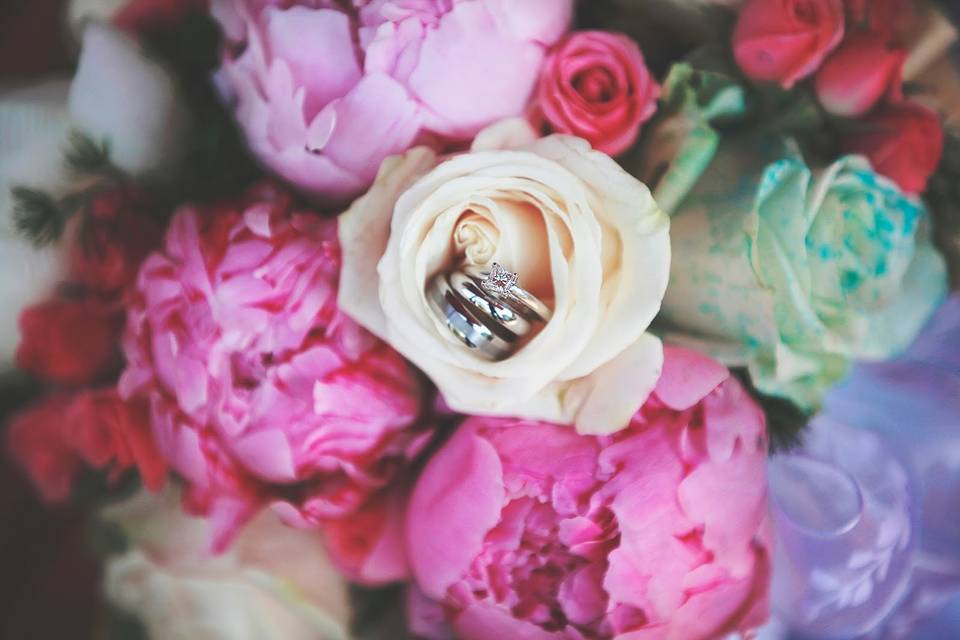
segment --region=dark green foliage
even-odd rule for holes
[[[74,130],[69,134],[67,147],[64,153],[64,162],[65,168],[71,175],[81,177],[106,173],[111,173],[115,171],[110,162],[110,151],[109,144],[106,140],[98,142],[79,131]]]
[[[783,398],[763,394],[754,386],[747,370],[740,368],[732,369],[732,374],[739,380],[746,390],[759,405],[766,415],[767,423],[767,428],[770,444],[770,453],[774,454],[791,451],[799,446],[802,442],[803,432],[811,417],[790,401]]]
[[[11,191],[14,200],[13,217],[14,224],[18,232],[31,241],[37,247],[47,246],[57,241],[62,234],[69,216],[52,196],[42,191],[23,186],[14,186]]]
[[[925,198],[931,210],[934,222],[934,240],[938,248],[946,257],[950,271],[951,283],[954,287],[960,286],[960,133],[947,131],[942,161],[929,183]]]

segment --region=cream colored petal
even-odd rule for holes
[[[493,124],[480,131],[474,139],[470,151],[480,151],[522,149],[534,143],[539,137],[527,120],[522,118],[509,118]]]
[[[639,338],[646,330],[659,310],[669,280],[670,260],[669,218],[657,207],[648,188],[624,171],[606,155],[592,150],[585,141],[567,136],[552,136],[536,142],[534,148],[540,155],[553,159],[575,174],[590,188],[593,211],[607,230],[603,261],[604,265],[601,320],[582,356],[564,375],[567,379],[581,377],[615,356]],[[610,239],[610,233],[615,233],[616,241]]]
[[[562,398],[564,416],[574,423],[578,432],[585,435],[607,435],[627,427],[631,418],[641,407],[659,380],[663,364],[663,350],[661,340],[646,332],[632,345],[585,377],[571,383]]]
[[[342,264],[338,300],[340,308],[368,330],[383,338],[387,335],[386,319],[379,301],[379,279],[376,267],[387,246],[394,204],[399,196],[410,184],[436,164],[436,153],[426,148],[415,148],[405,154],[388,158],[382,164],[376,181],[367,193],[358,199],[338,218],[338,232],[342,254]]]

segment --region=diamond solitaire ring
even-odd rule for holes
[[[551,309],[538,298],[518,285],[518,274],[509,272],[495,261],[488,272],[472,265],[465,268],[464,273],[476,279],[484,290],[505,302],[522,314],[532,319],[538,319],[544,322],[548,322],[552,315]]]
[[[550,308],[536,297],[518,286],[518,275],[494,263],[489,271],[471,267],[438,274],[431,280],[426,292],[428,301],[436,316],[449,331],[451,339],[487,360],[501,360],[513,354],[534,334],[535,327],[547,322],[551,315]]]

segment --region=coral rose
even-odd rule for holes
[[[47,381],[66,386],[79,386],[94,383],[118,372],[122,365],[120,343],[124,320],[123,309],[118,303],[87,294],[82,294],[77,297],[60,296],[25,309],[19,319],[22,338],[16,354],[16,366]]]
[[[733,36],[734,56],[742,71],[753,80],[777,82],[789,89],[799,80],[811,75],[820,65],[828,54],[839,45],[844,33],[844,9],[842,0],[748,0],[741,9]]]
[[[253,152],[267,167],[324,204],[340,203],[360,194],[372,181],[384,157],[406,150],[418,140],[466,142],[485,126],[503,118],[522,114],[534,89],[546,49],[564,34],[572,11],[573,0],[528,0],[520,4],[506,0],[367,0],[362,2],[233,0],[214,0],[211,7],[225,34],[226,48],[219,79]]]
[[[842,147],[845,152],[866,155],[876,171],[894,181],[906,192],[912,194],[921,194],[925,191],[928,180],[937,168],[943,153],[944,141],[943,125],[938,113],[916,102],[907,102],[894,105],[887,105],[862,120],[855,131],[849,132],[842,141]]]
[[[535,417],[608,433],[625,426],[656,382],[662,358],[661,342],[646,330],[661,305],[669,269],[669,222],[643,185],[581,139],[557,135],[538,140],[528,125],[518,120],[499,124],[477,137],[473,151],[445,161],[422,147],[385,163],[374,186],[340,218],[340,234],[345,256],[339,301],[344,311],[385,339],[427,373],[439,387],[450,407],[460,412]],[[433,276],[462,262],[482,268],[494,261],[519,274],[521,285],[553,307],[553,316],[532,339],[509,357],[493,362],[464,349],[430,307],[424,290]]]
[[[614,157],[627,150],[637,139],[642,124],[655,113],[659,87],[647,68],[642,54],[636,43],[626,35],[601,31],[585,31],[571,34],[562,40],[548,56],[541,74],[534,111],[534,121],[545,120],[553,131],[571,134],[588,140],[594,148]]]
[[[583,436],[558,425],[514,419],[469,418],[430,462],[416,484],[408,511],[407,539],[413,571],[420,590],[443,605],[448,622],[461,639],[522,638],[545,640],[656,638],[711,639],[759,626],[766,619],[771,547],[767,515],[765,469],[766,446],[763,414],[724,367],[692,351],[667,348],[663,376],[649,400],[633,418],[628,428],[612,436]]]
[[[162,251],[152,254],[143,265],[129,313],[125,349],[129,364],[119,384],[124,395],[150,398],[153,426],[161,451],[191,486],[187,496],[190,506],[215,518],[216,548],[223,548],[236,527],[263,505],[272,504],[292,525],[315,525],[325,518],[342,516],[358,508],[371,492],[389,481],[398,465],[418,450],[429,430],[418,425],[422,393],[420,379],[398,354],[345,317],[335,305],[340,260],[335,223],[293,208],[292,198],[269,186],[260,186],[243,201],[204,208],[182,207],[173,219]]]

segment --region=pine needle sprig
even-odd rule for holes
[[[89,136],[78,130],[72,130],[69,135],[66,148],[64,152],[64,167],[71,176],[78,177],[113,175],[118,171],[111,163],[109,142],[105,140],[98,142]]]
[[[42,191],[24,186],[14,186],[11,191],[14,200],[13,215],[14,224],[18,232],[32,242],[36,247],[41,248],[56,242],[63,234],[69,215],[52,196]]]
[[[11,190],[14,203],[13,214],[14,225],[18,232],[39,248],[51,245],[61,238],[70,219],[77,214],[86,219],[96,198],[105,192],[126,185],[131,179],[110,161],[110,144],[105,140],[99,142],[82,132],[75,130],[70,132],[63,153],[63,169],[75,186],[59,198],[39,189],[22,185],[14,186]]]

